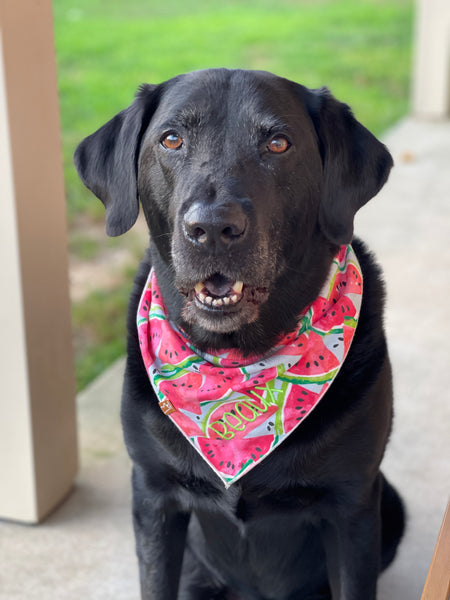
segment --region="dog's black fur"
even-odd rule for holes
[[[133,462],[133,513],[143,599],[163,600],[257,599],[262,600],[375,600],[378,573],[392,561],[404,526],[401,500],[379,470],[392,422],[391,374],[382,320],[384,290],[379,269],[361,241],[352,241],[364,274],[364,294],[359,324],[348,357],[335,381],[314,412],[275,451],[228,490],[161,411],[141,359],[135,323],[137,305],[151,264],[154,268],[170,315],[199,349],[238,348],[243,354],[267,352],[281,333],[294,330],[298,314],[317,296],[338,246],[352,240],[354,213],[380,190],[393,163],[387,149],[356,121],[347,106],[334,99],[326,89],[312,90],[268,73],[219,69],[186,74],[159,85],[143,85],[132,105],[80,144],[74,158],[82,181],[105,203],[108,234],[119,235],[133,226],[141,203],[151,233],[150,247],[139,269],[131,299],[128,324],[128,359],[123,393],[122,416],[126,444]],[[236,280],[244,281],[243,299],[235,306],[216,309],[200,304],[192,291],[196,283],[207,281],[214,292]]]

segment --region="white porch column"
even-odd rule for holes
[[[450,0],[417,0],[415,43],[415,54],[413,78],[413,115],[424,118],[439,119],[450,117]]]
[[[70,490],[77,468],[77,451],[74,378],[68,289],[66,223],[58,106],[51,0],[1,0],[0,7],[0,518],[36,523],[51,511]]]

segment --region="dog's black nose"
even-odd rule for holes
[[[244,238],[247,228],[247,218],[241,206],[237,203],[228,203],[220,205],[207,205],[200,203],[194,203],[184,215],[184,229],[186,237],[192,242],[209,250],[219,250],[229,246],[232,243]]]

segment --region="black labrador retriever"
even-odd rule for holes
[[[378,575],[394,558],[404,525],[402,501],[379,470],[391,427],[392,411],[391,373],[383,326],[384,293],[380,270],[362,242],[353,238],[353,216],[385,183],[393,162],[388,151],[327,89],[313,90],[266,72],[214,69],[181,75],[159,85],[142,85],[133,103],[79,145],[74,160],[83,183],[105,204],[108,235],[117,236],[133,227],[141,204],[150,229],[150,246],[139,269],[131,299],[128,326],[128,358],[123,392],[122,417],[126,444],[133,463],[133,515],[143,599],[375,600]]]

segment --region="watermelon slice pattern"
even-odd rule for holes
[[[214,354],[201,353],[192,346],[182,331],[170,322],[158,285],[154,271],[150,272],[138,309],[137,323],[141,352],[149,377],[162,409],[221,479],[227,487],[260,462],[292,433],[318,404],[336,376],[349,350],[357,324],[362,298],[362,273],[352,246],[343,245],[334,259],[326,282],[316,300],[299,316],[297,330],[282,337],[269,354],[263,357],[242,357],[233,349]]]

